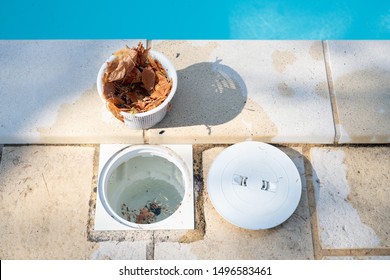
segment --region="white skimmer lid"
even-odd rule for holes
[[[282,223],[290,217],[297,207],[301,196],[302,189],[300,176],[295,165],[287,155],[274,146],[261,142],[247,141],[230,146],[221,152],[213,162],[208,175],[208,193],[212,203],[219,214],[228,221],[238,227],[255,230],[272,228]]]

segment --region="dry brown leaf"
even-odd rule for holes
[[[110,102],[106,102],[106,106],[109,111],[118,119],[123,122],[124,122],[124,117],[119,113],[121,112],[119,108],[117,108],[114,104]]]
[[[151,96],[151,98],[157,99],[166,96],[168,96],[172,86],[172,82],[167,80],[167,78],[159,72],[157,72],[158,83],[157,84],[155,87],[155,90]]]
[[[140,70],[139,69],[135,67],[133,71],[127,72],[124,78],[123,79],[123,84],[125,84],[140,83],[142,80],[142,74]]]
[[[147,57],[147,58],[150,65],[155,71],[158,71],[159,69],[156,63],[156,59],[155,61],[149,54]]]
[[[148,55],[150,48],[145,49],[140,41],[137,47],[137,61],[138,65],[145,65],[148,57]]]
[[[116,89],[114,84],[110,82],[105,82],[107,83],[103,83],[103,96],[106,100],[110,98],[115,96],[115,93]]]
[[[111,72],[108,72],[107,70],[107,80],[108,82],[112,82],[123,79],[126,73],[126,62],[120,60],[116,68]]]
[[[143,83],[145,88],[148,92],[152,90],[154,87],[156,79],[155,78],[155,73],[152,68],[153,67],[147,66],[149,67],[144,68],[142,74],[142,83]]]
[[[134,68],[136,64],[135,65],[135,60],[133,60],[133,58],[129,56],[124,56],[123,58],[123,62],[125,62],[126,74],[130,73]]]
[[[135,62],[138,54],[136,50],[126,47],[114,53],[116,57],[112,62],[107,62],[106,77],[107,77],[106,81],[111,82],[123,79],[125,75],[129,75],[135,66]]]
[[[140,110],[144,110],[146,105],[146,103],[144,101],[138,100],[137,105],[140,109]]]
[[[133,103],[138,101],[139,99],[140,101],[140,97],[139,94],[132,92],[128,92],[126,95],[129,101],[131,101],[128,103]]]
[[[163,91],[162,92],[161,87],[157,87],[157,85],[155,91],[151,94],[151,98],[155,100],[156,100],[164,96]]]
[[[118,67],[119,63],[120,62],[116,59],[112,60],[114,61],[107,62],[107,66],[106,70],[104,74],[104,81],[106,82],[108,80],[108,76]]]
[[[165,70],[161,64],[158,60],[155,60],[157,66],[157,70],[156,71],[158,72],[165,73]]]
[[[121,106],[125,104],[125,102],[120,98],[116,97],[112,97],[108,99],[107,98],[107,102],[114,104],[115,106],[119,108]]]
[[[164,89],[165,93],[166,98],[169,94],[172,88],[172,82],[170,82],[170,83],[166,85]]]
[[[138,54],[138,51],[132,48],[129,48],[127,45],[126,47],[121,49],[117,51],[112,55],[114,55],[120,60],[124,59],[122,58],[126,56],[127,56],[131,57],[133,61],[135,61]]]
[[[149,103],[145,108],[146,111],[149,111],[157,107],[161,104],[162,104],[165,99],[166,98],[160,98],[156,100],[152,103]]]

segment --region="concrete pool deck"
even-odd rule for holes
[[[0,142],[1,148],[0,179],[0,259],[390,259],[390,191],[388,182],[390,175],[390,74],[390,41],[176,41],[108,40],[60,41],[0,41]],[[93,230],[99,148],[102,143],[148,144],[193,144],[196,206],[196,229],[191,231],[99,232]],[[242,230],[229,224],[220,217],[211,204],[207,194],[207,173],[212,160],[228,145],[247,140],[263,141],[277,146],[291,158],[299,170],[303,185],[303,193],[299,206],[291,218],[278,227],[263,231]],[[176,67],[179,85],[170,110],[162,122],[152,129],[135,131],[127,129],[106,111],[97,94],[96,75],[102,63],[111,53],[125,45],[135,46],[139,41],[166,55]]]

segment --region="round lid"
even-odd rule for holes
[[[271,145],[259,142],[248,141],[236,144],[229,147],[222,151],[213,162],[208,175],[208,190],[209,196],[213,205],[220,215],[233,224],[240,227],[254,230],[271,228],[280,224],[290,217],[298,205],[302,190],[300,176],[295,165],[287,155],[280,150]]]

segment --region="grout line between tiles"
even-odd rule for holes
[[[91,240],[92,233],[94,228],[94,221],[96,206],[97,187],[98,181],[98,173],[99,163],[100,149],[100,145],[96,145],[94,148],[93,171],[92,183],[90,196],[89,201],[88,219],[87,223],[87,227],[86,231],[87,231],[88,240]]]
[[[310,216],[311,228],[313,247],[314,259],[323,259],[323,254],[319,237],[318,222],[316,210],[316,206],[314,189],[313,180],[313,168],[311,164],[311,159],[310,152],[312,147],[304,145],[302,147],[302,153],[304,156],[304,165],[306,176],[306,180],[307,192],[309,208]]]
[[[336,97],[335,92],[334,85],[331,68],[330,61],[330,56],[328,42],[326,41],[322,41],[324,60],[329,92],[330,96],[330,100],[332,112],[333,120],[335,135],[334,140],[334,144],[338,144],[341,136],[340,134],[339,123],[340,123]]]
[[[151,238],[152,238],[151,242],[147,244],[146,249],[146,260],[154,260],[155,254],[155,233],[153,230],[152,234]]]
[[[143,143],[145,144],[149,144],[150,142],[149,135],[149,131],[147,130],[143,130]]]
[[[374,256],[389,256],[390,254],[390,248],[363,248],[359,249],[324,249],[322,250],[323,254],[322,257],[352,257],[363,256],[367,257]]]
[[[0,163],[1,165],[2,152],[4,145],[0,144]]]

